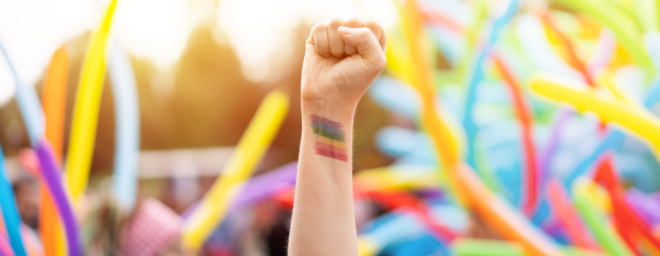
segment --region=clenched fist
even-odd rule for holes
[[[320,23],[314,26],[306,43],[306,52],[302,72],[302,100],[304,105],[322,106],[326,108],[354,108],[361,97],[385,66],[386,62],[385,52],[386,46],[386,36],[381,26],[376,22],[371,20],[364,22],[356,17],[346,20],[335,18],[329,23]]]

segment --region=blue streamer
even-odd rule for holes
[[[7,175],[4,162],[4,155],[0,146],[0,206],[4,220],[7,232],[8,232],[10,243],[16,256],[26,256],[26,251],[22,241],[20,230],[21,220],[17,209],[14,195],[12,187]]]
[[[116,142],[113,189],[114,197],[122,208],[130,212],[135,206],[138,177],[137,169],[140,145],[140,126],[138,97],[136,81],[131,63],[129,58],[123,50],[114,42],[111,47],[111,53],[109,67],[109,71],[112,81],[112,85],[116,119]]]
[[[367,228],[363,234],[369,237],[372,241],[376,243],[381,250],[386,250],[388,245],[390,246],[402,241],[407,237],[423,234],[426,231],[423,225],[416,217],[409,213],[404,211],[395,211],[379,217],[373,220],[370,225],[366,225]]]
[[[0,43],[0,50],[4,56],[9,67],[15,79],[16,91],[16,100],[20,110],[32,145],[36,145],[44,134],[45,127],[44,123],[45,117],[39,101],[39,99],[36,93],[32,88],[28,88],[22,81],[17,72],[15,67],[11,61],[2,43]]]
[[[511,1],[505,14],[494,22],[489,39],[479,55],[476,63],[474,72],[471,80],[469,86],[464,115],[463,124],[467,136],[468,152],[467,163],[474,168],[476,168],[475,145],[475,138],[478,131],[478,128],[473,118],[472,112],[477,99],[476,98],[477,87],[484,77],[482,66],[490,50],[493,46],[497,39],[499,34],[503,28],[517,12],[518,6],[517,0],[511,0]]]

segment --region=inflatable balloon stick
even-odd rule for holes
[[[124,51],[115,42],[111,47],[109,73],[112,79],[112,85],[116,119],[116,148],[113,181],[113,188],[114,198],[125,211],[131,212],[135,204],[137,189],[137,169],[140,144],[140,116],[136,82],[135,78],[130,60]]]
[[[390,192],[368,191],[366,193],[367,197],[385,207],[391,209],[410,209],[412,214],[420,220],[433,234],[435,238],[443,242],[450,242],[457,238],[458,234],[445,225],[439,222],[431,215],[430,208],[425,202],[405,192]]]
[[[42,167],[41,178],[45,180],[50,194],[57,204],[57,208],[64,223],[70,255],[76,256],[81,255],[80,239],[76,222],[71,205],[62,185],[60,164],[53,153],[49,143],[44,136],[43,110],[39,102],[35,91],[23,84],[4,48],[0,45],[0,51],[2,51],[15,78],[16,84],[16,99],[23,119],[26,125],[31,144],[37,154],[40,166]]]
[[[556,100],[568,103],[583,111],[587,110],[595,112],[604,122],[612,121],[617,123],[632,132],[647,140],[653,148],[656,158],[660,159],[659,151],[660,147],[660,120],[641,106],[636,104],[625,101],[615,97],[604,99],[600,97],[592,90],[580,85],[573,85],[563,86],[566,82],[544,75],[534,75],[530,80],[531,88],[536,92],[543,96]],[[581,87],[585,89],[575,89]]]
[[[28,256],[40,256],[44,255],[42,248],[40,244],[35,235],[34,237],[29,227],[24,224],[21,224],[21,234],[26,250]]]
[[[66,242],[63,228],[60,221],[58,213],[53,200],[48,190],[46,182],[42,177],[38,158],[32,149],[25,149],[20,152],[19,159],[21,166],[27,170],[31,174],[40,178],[41,207],[40,212],[39,227],[41,242],[45,256],[56,255],[67,255],[66,248]],[[50,216],[45,216],[42,214],[50,214]]]
[[[279,129],[288,111],[289,97],[281,91],[273,91],[265,97],[221,174],[208,193],[202,200],[199,205],[183,225],[182,237],[184,245],[193,250],[199,249],[216,227],[223,219],[237,194],[241,191],[241,186],[234,186],[249,178],[252,172],[263,157]]]
[[[626,244],[618,233],[614,229],[607,219],[606,215],[593,202],[597,200],[593,198],[589,191],[591,186],[595,186],[595,184],[589,180],[583,177],[575,181],[573,188],[574,202],[576,207],[589,227],[602,248],[611,255],[630,256],[636,255]]]
[[[452,245],[452,249],[456,256],[531,256],[530,254],[526,254],[523,249],[519,244],[504,241],[490,240],[464,239],[457,239]],[[604,256],[606,255],[597,251],[571,247],[566,247],[561,249],[565,256]]]
[[[32,145],[36,144],[43,136],[44,132],[44,115],[36,93],[32,88],[24,84],[12,62],[8,53],[2,44],[0,39],[0,52],[4,57],[10,69],[15,80],[16,95],[15,96],[24,123],[27,130],[28,136]]]
[[[479,51],[476,62],[474,66],[469,83],[468,92],[465,102],[465,109],[463,119],[463,127],[465,130],[467,137],[467,163],[474,168],[476,168],[476,147],[475,142],[478,129],[474,119],[473,113],[477,100],[477,88],[484,78],[484,73],[483,64],[489,55],[491,49],[499,37],[500,32],[515,14],[518,9],[518,1],[510,1],[509,5],[505,13],[494,22],[491,31],[489,31],[489,37],[486,43]]]
[[[547,194],[549,198],[549,205],[551,206],[552,210],[563,224],[567,227],[568,233],[567,235],[572,244],[582,248],[597,249],[598,247],[586,228],[579,218],[578,214],[572,206],[567,193],[562,183],[557,180],[549,181]]]
[[[76,97],[72,123],[71,134],[68,157],[66,165],[66,176],[73,201],[76,202],[85,190],[87,184],[94,147],[99,109],[104,78],[105,76],[105,54],[106,44],[110,27],[116,4],[116,0],[112,0],[107,10],[103,21],[99,29],[90,41],[81,72],[80,82]]]
[[[459,163],[458,147],[456,143],[456,138],[452,134],[445,123],[440,120],[435,108],[432,88],[429,79],[423,80],[427,74],[409,74],[409,80],[420,92],[423,103],[423,108],[421,116],[423,126],[432,139],[437,152],[448,177],[447,183],[450,191],[456,198],[458,202],[474,210],[481,215],[484,220],[506,238],[520,242],[531,255],[562,255],[560,250],[556,247],[552,241],[537,230],[513,209],[502,200],[495,196],[475,174],[473,170]],[[421,33],[422,29],[418,19],[419,15],[415,15],[417,7],[413,1],[407,1],[405,8],[400,8],[403,23],[407,33],[412,60],[407,60],[402,57],[406,54],[388,54],[388,66],[393,60],[389,57],[403,58],[404,63],[419,63],[428,65],[424,56],[421,52],[420,42],[423,38]],[[512,1],[506,15],[495,23],[495,28],[501,28],[515,12],[517,8],[516,1]],[[393,39],[394,49],[402,49],[402,45]],[[400,70],[406,70],[404,65],[399,64],[394,66]],[[426,69],[415,67],[407,70],[424,70]],[[490,41],[495,41],[495,37],[493,32]],[[466,110],[467,114],[472,110]]]
[[[354,184],[363,190],[372,191],[386,191],[407,190],[427,188],[436,188],[441,181],[437,172],[432,168],[424,166],[406,166],[392,166],[363,170],[355,174],[354,179]]]
[[[532,129],[533,121],[533,117],[532,110],[529,109],[529,105],[525,101],[520,83],[514,77],[512,72],[499,54],[494,54],[493,58],[496,66],[500,71],[510,89],[513,100],[513,104],[521,126],[524,153],[523,160],[525,167],[526,180],[525,185],[525,200],[523,204],[523,211],[529,216],[533,215],[538,206],[538,199],[540,180],[537,161],[536,151],[533,140],[533,133]]]
[[[54,53],[44,79],[43,100],[43,105],[46,122],[45,136],[53,147],[53,151],[58,161],[61,162],[62,158],[66,101],[66,93],[69,64],[68,55],[64,45]],[[61,223],[59,220],[55,206],[45,184],[41,183],[41,189],[40,225],[40,233],[44,251],[46,256],[57,255],[66,255],[64,244],[65,243]],[[35,170],[35,173],[39,173],[39,170]]]
[[[35,91],[23,83],[11,61],[10,57],[1,43],[0,45],[0,52],[2,52],[14,77],[16,86],[16,98],[23,120],[24,120],[30,141],[33,147],[37,147],[44,139],[44,114]],[[8,229],[10,235],[10,239],[14,248],[14,252],[18,255],[25,255],[26,251],[21,243],[21,249],[17,249],[15,240],[21,241],[21,238],[12,238],[12,230]],[[66,199],[60,207],[62,210],[70,206]],[[74,228],[70,234],[77,237],[77,228]],[[70,239],[72,243],[77,243],[77,239],[74,240],[73,237]],[[61,186],[61,181],[58,180],[57,185]]]
[[[583,75],[587,84],[591,86],[596,86],[591,75],[588,71],[586,65],[578,56],[576,52],[575,48],[568,37],[558,29],[549,13],[545,12],[547,13],[541,14],[541,18],[550,30],[557,36],[561,43],[563,47],[566,51],[572,66],[576,67],[579,72]]]
[[[523,249],[519,244],[515,243],[508,243],[499,241],[481,240],[459,239],[452,244],[453,253],[458,256],[525,256]]]
[[[0,256],[14,256],[14,254],[10,244],[7,240],[5,236],[5,234],[0,234]],[[0,223],[0,224],[4,225],[4,223]]]
[[[653,236],[652,232],[625,200],[623,187],[619,179],[615,173],[611,155],[607,155],[598,165],[594,180],[604,185],[608,191],[612,206],[612,210],[614,217],[614,225],[630,248],[636,248],[637,241],[641,241],[644,248],[653,255],[660,255],[660,242]]]
[[[68,54],[64,46],[63,46],[54,53],[44,79],[43,96],[43,106],[46,123],[45,136],[50,141],[57,158],[61,161],[62,157],[65,115],[66,101],[66,92],[69,67],[69,61]]]
[[[436,107],[430,62],[428,55],[424,51],[426,48],[421,20],[418,8],[415,0],[408,0],[403,6],[399,6],[399,10],[402,21],[404,24],[404,30],[406,38],[405,42],[396,41],[394,36],[388,37],[388,47],[392,50],[387,50],[388,68],[393,70],[417,89],[422,100],[422,107],[420,115],[421,125],[427,133],[431,135],[435,147],[439,155],[439,160],[444,170],[448,170],[459,162],[460,157],[459,153],[460,151],[458,140],[445,120],[440,119]],[[448,186],[454,196],[459,202],[463,201],[462,196],[458,191],[453,188],[453,184],[449,183]],[[403,46],[408,45],[408,50]]]
[[[294,162],[254,177],[246,181],[241,193],[235,198],[231,207],[231,210],[239,210],[259,203],[268,200],[275,199],[281,194],[294,188],[297,176],[297,162]],[[182,215],[185,221],[193,213],[199,204],[199,201],[187,209]]]
[[[67,193],[63,185],[61,178],[61,168],[55,157],[48,140],[44,140],[33,147],[38,158],[41,172],[41,177],[48,187],[51,197],[56,205],[66,234],[66,247],[70,256],[79,256],[83,255],[80,235],[78,231],[78,224],[71,204]],[[63,249],[58,249],[59,253]]]
[[[358,256],[372,256],[377,255],[383,248],[389,244],[395,243],[398,241],[406,239],[406,237],[420,233],[424,231],[424,227],[420,221],[407,210],[402,210],[400,209],[386,214],[378,218],[373,225],[377,225],[374,229],[359,236],[358,239]]]
[[[14,194],[10,181],[9,181],[5,167],[4,159],[4,155],[0,147],[0,207],[2,211],[2,215],[4,218],[4,222],[11,246],[16,256],[26,256],[26,250],[24,246],[20,231],[21,221],[16,205]],[[0,234],[1,237],[5,234]]]
[[[583,12],[601,22],[611,30],[615,36],[617,40],[634,59],[641,66],[649,71],[653,70],[653,65],[651,60],[644,49],[641,44],[641,34],[631,17],[616,9],[619,8],[612,3],[599,1],[587,0],[555,0],[555,2],[569,7],[579,12]]]
[[[52,197],[48,191],[47,185],[41,182],[40,187],[41,202],[39,226],[40,236],[44,252],[46,256],[57,255],[67,255],[66,248],[66,241],[63,227],[58,214],[56,206]]]
[[[520,214],[501,198],[494,194],[483,184],[478,176],[468,166],[461,164],[456,167],[454,171],[456,180],[448,181],[458,183],[465,196],[468,204],[468,207],[481,217],[484,221],[504,238],[519,243],[528,255],[551,256],[556,256],[563,255],[559,248],[547,237],[527,221],[525,217]]]

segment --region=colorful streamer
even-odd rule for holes
[[[53,55],[44,79],[43,96],[43,107],[46,123],[45,135],[53,147],[54,152],[58,160],[63,159],[63,145],[66,99],[66,93],[69,68],[69,58],[66,48],[62,45]]]
[[[16,100],[19,106],[28,134],[31,144],[34,145],[41,139],[44,133],[44,115],[36,93],[33,89],[27,87],[19,76],[16,69],[12,63],[11,59],[0,40],[0,51],[3,54],[15,80],[16,90]]]
[[[586,228],[579,218],[578,214],[572,206],[567,192],[561,183],[557,180],[552,180],[548,185],[548,189],[547,194],[549,198],[549,203],[556,215],[568,230],[568,235],[570,239],[571,243],[579,247],[591,249],[597,249],[598,247],[591,237]]]
[[[573,85],[572,87],[570,82],[565,82],[548,76],[536,75],[529,81],[533,90],[542,95],[549,98],[569,103],[581,110],[587,110],[594,111],[604,122],[611,121],[616,122],[628,130],[647,140],[653,147],[656,157],[659,157],[658,150],[660,147],[660,120],[656,117],[641,107],[632,103],[617,98],[603,99],[597,96],[593,90],[579,89],[581,85]],[[569,87],[561,85],[566,83]]]
[[[562,255],[560,249],[547,237],[537,229],[530,224],[527,220],[501,198],[491,192],[480,180],[478,176],[467,165],[459,165],[455,171],[456,175],[455,180],[450,181],[461,185],[468,202],[469,202],[469,208],[474,210],[485,222],[502,236],[507,239],[520,243],[527,254],[532,255],[555,256]]]
[[[111,50],[109,72],[112,80],[112,84],[116,121],[116,147],[115,154],[113,190],[114,196],[120,206],[128,212],[131,212],[135,204],[136,198],[138,177],[137,176],[137,169],[140,145],[140,115],[136,81],[130,60],[124,51],[115,43],[111,45]]]
[[[61,169],[55,157],[51,147],[47,140],[43,140],[38,145],[34,146],[34,150],[39,160],[39,164],[41,168],[41,175],[47,186],[59,212],[67,238],[67,248],[70,256],[79,256],[83,255],[81,242],[82,242],[78,229],[78,225],[67,193],[63,185],[61,178]]]
[[[35,151],[44,143],[49,143],[44,140],[44,115],[35,91],[27,87],[23,84],[21,79],[18,75],[4,48],[0,45],[0,49],[3,53],[16,80],[16,97],[22,116],[25,121],[26,126],[31,143]],[[46,155],[54,153],[48,150],[39,160],[41,166],[48,165],[52,167],[49,171],[54,171],[53,184],[49,185],[49,190],[52,195],[54,190],[63,185],[59,179],[60,169],[53,155]],[[67,238],[69,244],[69,248],[80,247],[78,233],[75,220],[72,213],[70,218],[64,220],[68,222]],[[67,197],[58,201],[58,209],[61,215],[68,211],[72,210]],[[20,250],[14,249],[17,255],[25,254],[25,250]],[[45,161],[53,161],[53,163],[43,162]],[[71,255],[80,255],[73,252]]]
[[[14,256],[14,253],[11,247],[10,242],[8,242],[6,236],[5,238],[5,234],[0,234],[0,256]],[[0,223],[0,224],[4,226],[4,223]]]
[[[241,190],[241,186],[236,186],[247,179],[260,161],[277,133],[288,111],[289,100],[287,95],[279,91],[274,91],[265,97],[247,129],[236,147],[235,151],[218,179],[196,209],[184,224],[182,235],[183,242],[186,247],[195,250],[199,249],[211,233],[224,217],[236,196]]]
[[[69,151],[66,166],[66,177],[73,202],[78,202],[87,185],[88,179],[94,147],[98,117],[98,113],[105,74],[105,62],[106,44],[111,23],[117,0],[112,0],[105,14],[102,24],[90,42],[81,72],[80,82],[75,102],[69,147]]]
[[[622,184],[615,173],[611,156],[607,155],[600,163],[594,179],[596,182],[603,183],[608,192],[611,201],[614,218],[615,227],[621,235],[628,246],[635,249],[636,242],[641,240],[643,245],[645,245],[646,251],[655,255],[660,254],[660,243],[652,234],[652,232],[636,213],[632,210],[629,204],[625,201]]]
[[[19,214],[16,205],[14,194],[6,169],[4,161],[4,155],[0,147],[0,207],[2,211],[2,215],[4,218],[4,222],[11,246],[16,256],[26,256],[27,254],[22,240],[20,228],[21,222]]]
[[[602,248],[611,255],[624,256],[631,256],[635,255],[632,250],[628,247],[619,235],[610,224],[605,215],[594,202],[597,201],[588,191],[590,187],[596,185],[584,177],[577,180],[573,188],[574,202],[576,207],[589,227]]]
[[[538,207],[538,201],[540,190],[540,179],[539,175],[536,150],[534,144],[532,131],[533,117],[533,110],[530,110],[529,104],[524,99],[524,95],[522,91],[521,86],[514,77],[513,73],[503,60],[498,54],[494,54],[493,59],[497,68],[499,69],[511,92],[514,107],[521,126],[524,155],[522,160],[526,165],[524,173],[526,174],[525,190],[524,198],[526,198],[523,204],[523,211],[531,217]]]
[[[469,239],[460,239],[451,245],[456,256],[529,256],[524,251],[519,244],[502,241]],[[604,254],[597,251],[583,249],[571,247],[566,247],[561,249],[565,256],[604,256]]]
[[[641,67],[647,70],[647,74],[651,75],[654,70],[652,62],[639,42],[639,31],[628,17],[624,16],[614,8],[611,2],[606,2],[594,0],[553,0],[553,1],[569,7],[573,9],[584,13],[598,20],[611,29],[616,38]]]
[[[484,46],[482,47],[475,63],[468,89],[463,120],[463,126],[467,135],[467,144],[468,149],[467,162],[472,168],[476,168],[476,158],[475,139],[478,132],[478,128],[473,117],[473,110],[477,100],[477,88],[483,79],[484,77],[483,65],[491,49],[497,40],[499,35],[504,27],[510,20],[516,12],[518,8],[518,1],[511,1],[505,14],[497,19],[494,23],[490,32],[488,40]]]
[[[54,53],[44,79],[43,98],[43,105],[46,123],[45,135],[47,140],[52,144],[53,150],[58,162],[61,162],[63,158],[63,145],[66,99],[66,93],[69,65],[68,53],[63,45]],[[44,183],[40,184],[41,195],[40,214],[40,230],[41,240],[44,250],[46,256],[61,255],[66,255],[65,243],[62,226],[52,198],[48,191],[47,187]],[[38,169],[35,173],[41,173]]]

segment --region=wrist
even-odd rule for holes
[[[352,118],[355,112],[356,106],[357,108],[357,103],[336,101],[324,99],[311,100],[307,100],[303,99],[301,102],[301,110],[304,115],[314,114],[331,115],[340,118],[348,117]]]

